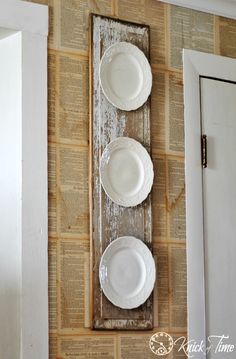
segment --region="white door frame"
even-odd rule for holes
[[[188,306],[188,335],[190,340],[195,340],[199,343],[206,339],[205,316],[205,292],[204,269],[204,249],[203,226],[203,198],[202,175],[201,152],[201,128],[200,105],[200,75],[217,79],[222,79],[236,82],[236,60],[230,58],[183,49],[184,95],[184,110],[185,132],[185,169],[186,191],[186,225],[187,247],[187,284]],[[198,358],[201,359],[207,357],[203,354],[198,353]]]
[[[20,333],[19,338],[10,337],[11,335],[6,328],[6,340],[12,339],[8,342],[21,341],[18,345],[20,349],[17,358],[26,359],[48,359],[48,268],[47,253],[48,231],[47,190],[47,45],[48,23],[48,7],[18,0],[0,0],[0,27],[9,30],[17,30],[21,37],[22,94],[21,99],[20,129],[19,133],[21,145],[19,149],[21,158],[19,183],[21,183],[19,201],[16,206],[20,208],[19,213],[20,220],[17,237],[21,245],[20,296],[20,307],[19,311]],[[9,359],[9,352],[2,353],[0,347],[0,356]],[[0,252],[0,256],[5,254]]]
[[[179,0],[157,0],[159,1],[179,6],[196,10],[229,18],[236,19],[236,1],[232,0]]]

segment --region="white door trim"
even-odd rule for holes
[[[189,340],[194,339],[199,343],[206,339],[205,316],[205,293],[204,270],[204,252],[203,229],[203,198],[201,154],[201,140],[200,95],[200,76],[222,79],[236,82],[236,60],[234,59],[184,49],[183,53],[184,91],[184,100],[185,140],[185,169],[186,191],[186,225],[187,247],[187,284],[188,306],[188,330]],[[198,358],[203,359],[206,355],[198,353]]]
[[[19,281],[20,303],[19,314],[20,332],[17,338],[12,337],[6,328],[6,340],[14,346],[14,341],[20,341],[20,351],[16,358],[25,359],[48,359],[48,258],[47,254],[48,232],[47,187],[47,45],[48,23],[48,7],[18,0],[0,0],[0,33],[2,27],[3,39],[5,30],[17,30],[21,40],[21,99],[20,122],[19,127],[20,147],[19,145],[20,168],[18,180],[20,194],[16,204],[19,209],[19,216],[20,220],[17,233],[17,237],[21,250]],[[0,357],[12,359],[7,352],[2,353],[0,344]],[[0,251],[0,256],[5,254]],[[0,341],[5,339],[0,337]]]
[[[183,7],[194,9],[200,11],[217,15],[234,19],[236,19],[236,1],[232,0],[157,0],[159,1]]]
[[[47,6],[18,0],[0,0],[0,27],[6,28],[14,30],[27,31],[31,33],[35,33],[47,36],[48,32],[48,10]]]

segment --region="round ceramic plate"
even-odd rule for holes
[[[144,201],[151,190],[154,176],[152,161],[147,151],[140,143],[133,139],[126,137],[119,137],[108,144],[102,154],[100,165],[100,176],[102,185],[106,193],[111,199],[111,200],[119,205],[126,207],[136,206]]]
[[[127,42],[119,42],[109,47],[103,55],[100,64],[99,73],[101,86],[106,97],[111,104],[120,109],[128,111],[137,109],[145,103],[151,91],[152,83],[152,74],[150,64],[142,51],[138,47]]]
[[[128,309],[136,308],[145,302],[150,295],[153,289],[156,277],[155,263],[151,252],[145,244],[140,240],[134,237],[128,236],[121,237],[111,242],[104,252],[100,261],[99,276],[101,287],[106,297],[115,305],[121,308]]]

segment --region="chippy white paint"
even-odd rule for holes
[[[94,15],[93,20],[92,58],[93,78],[92,86],[93,90],[92,116],[93,114],[91,137],[91,173],[90,177],[92,190],[90,192],[91,210],[93,214],[91,226],[93,232],[91,243],[93,247],[93,257],[92,266],[94,273],[98,273],[98,267],[99,259],[102,254],[104,244],[120,236],[129,234],[141,239],[149,244],[152,240],[151,233],[151,201],[149,196],[145,206],[138,206],[135,208],[127,208],[119,206],[112,202],[108,196],[104,196],[104,192],[101,185],[99,173],[100,159],[103,151],[107,144],[116,138],[125,136],[136,137],[140,140],[146,149],[150,151],[150,107],[148,103],[136,111],[123,113],[110,104],[104,95],[100,86],[99,79],[99,64],[104,51],[116,42],[125,41],[133,43],[142,49],[147,56],[149,46],[148,33],[147,28],[143,26],[138,26],[95,16]],[[92,277],[94,306],[93,321],[94,328],[112,329],[117,328],[123,329],[132,328],[146,329],[151,327],[152,323],[152,301],[148,300],[144,305],[148,314],[146,319],[132,319],[132,315],[130,312],[125,319],[112,319],[117,308],[109,306],[110,317],[104,320],[100,315],[98,308],[103,308],[103,301],[97,274]],[[117,315],[117,318],[122,318],[122,313]],[[109,222],[108,228],[103,224]],[[96,241],[93,241],[94,235],[96,236]],[[134,121],[134,116],[136,116],[137,121]],[[120,218],[123,224],[121,225]]]
[[[48,11],[47,7],[15,0],[0,1],[0,161],[1,165],[0,180],[0,318],[0,357],[6,359],[40,359],[48,357],[48,305],[47,284],[48,280],[47,267],[47,33]]]

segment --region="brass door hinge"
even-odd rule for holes
[[[203,134],[201,137],[201,146],[202,162],[202,167],[205,168],[207,167],[207,135]]]

